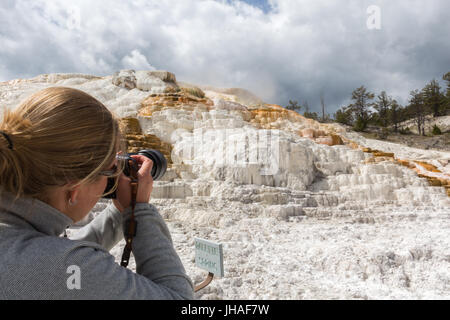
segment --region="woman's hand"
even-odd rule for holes
[[[139,167],[138,174],[138,189],[136,199],[136,203],[147,203],[150,201],[150,197],[153,187],[153,180],[151,174],[153,163],[150,159],[144,156],[140,155],[132,155],[131,157],[137,160],[138,166]],[[114,204],[120,212],[122,212],[131,205],[131,188],[130,183],[131,179],[122,173],[119,178],[118,187],[116,191],[117,198],[113,200]]]

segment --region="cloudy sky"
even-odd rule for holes
[[[0,0],[0,81],[30,77],[45,73],[85,73],[97,75],[109,75],[120,69],[152,69],[167,70],[176,74],[178,80],[222,87],[241,87],[250,90],[267,102],[286,105],[289,100],[307,101],[312,110],[319,111],[319,97],[322,92],[329,113],[348,103],[352,91],[363,84],[374,93],[385,90],[402,103],[406,103],[410,90],[421,88],[432,79],[441,80],[443,74],[450,71],[450,1],[444,0],[238,0],[72,0]],[[379,8],[379,16],[372,7]]]

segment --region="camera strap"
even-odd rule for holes
[[[127,267],[129,262],[130,256],[132,249],[132,241],[136,234],[137,228],[137,223],[134,215],[138,186],[138,178],[137,171],[138,169],[135,163],[131,160],[129,160],[130,176],[131,180],[130,184],[131,188],[131,217],[126,224],[125,227],[124,237],[125,237],[126,244],[124,248],[122,257],[121,262],[121,266]]]

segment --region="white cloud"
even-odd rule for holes
[[[103,75],[125,68],[144,69],[164,69],[175,73],[178,79],[197,83],[250,89],[268,102],[284,104],[290,99],[308,100],[310,106],[318,110],[320,90],[324,91],[326,102],[330,109],[335,109],[346,103],[351,91],[363,84],[373,91],[384,90],[406,101],[410,90],[421,87],[433,78],[440,78],[450,67],[450,43],[446,41],[450,23],[445,13],[450,11],[450,3],[445,0],[431,0],[426,2],[415,0],[359,0],[337,1],[315,0],[269,0],[273,10],[266,14],[261,10],[239,1],[189,0],[146,1],[78,0],[70,3],[60,0],[1,0],[0,5],[0,60],[4,67],[0,76],[25,77],[52,72],[80,72]],[[367,9],[372,4],[381,8],[381,30],[367,30]]]
[[[124,69],[145,70],[157,70],[152,66],[151,66],[147,60],[147,59],[139,50],[135,49],[129,55],[125,56],[122,60],[122,65]]]

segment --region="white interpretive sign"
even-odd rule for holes
[[[195,238],[195,258],[196,266],[205,270],[213,274],[218,277],[224,277],[223,258],[223,249],[222,244],[215,243],[210,241],[198,238]]]

